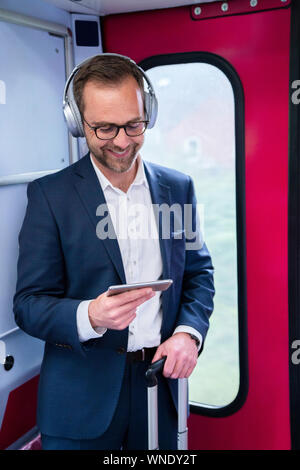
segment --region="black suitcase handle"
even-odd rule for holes
[[[159,450],[158,437],[158,413],[157,390],[158,381],[156,374],[162,371],[166,360],[167,356],[164,357],[153,363],[149,366],[145,374],[147,387],[148,403],[148,449],[153,450]],[[179,450],[187,450],[188,448],[187,410],[188,402],[188,379],[183,378],[178,380],[178,426],[177,441]]]
[[[157,379],[156,374],[161,371],[163,370],[164,364],[168,356],[164,356],[164,357],[156,361],[150,365],[145,374],[146,378],[147,388],[156,386],[158,382]]]

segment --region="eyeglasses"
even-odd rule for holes
[[[135,137],[140,135],[144,133],[147,128],[149,121],[134,121],[124,125],[119,126],[115,124],[109,123],[103,125],[98,127],[94,127],[89,124],[83,117],[84,122],[88,125],[88,127],[94,131],[97,138],[101,140],[112,140],[117,137],[120,129],[124,129],[127,136],[131,137]]]

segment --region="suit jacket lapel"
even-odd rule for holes
[[[163,180],[160,173],[154,170],[151,164],[144,162],[145,173],[149,184],[152,201],[152,204],[158,204],[156,205],[167,204],[170,208],[170,188]],[[170,277],[171,265],[170,267],[172,242],[171,238],[162,238],[162,229],[161,224],[158,224],[158,228],[160,247],[163,265],[163,279],[169,279]],[[162,338],[163,336],[164,328],[167,318],[166,312],[168,312],[168,308],[171,288],[163,292],[162,293],[162,310],[163,316],[161,330]]]
[[[126,279],[119,246],[109,214],[104,214],[100,216],[96,214],[98,206],[101,204],[107,204],[100,184],[90,160],[90,156],[88,154],[76,163],[73,167],[75,175],[74,182],[75,187],[95,229],[95,235],[99,241],[99,243],[103,243],[108,255],[110,258],[118,273],[122,283],[126,283]],[[97,224],[100,222],[103,217],[108,217],[114,234],[114,238],[108,237],[104,239],[97,237],[96,231]]]
[[[155,204],[159,206],[162,204],[167,204],[170,208],[170,188],[163,180],[159,172],[154,171],[153,167],[149,163],[144,161],[145,173],[149,184],[152,201],[152,204]],[[170,238],[162,238],[162,227],[160,223],[158,227],[159,235],[159,239],[162,258],[163,264],[163,278],[168,279],[170,275],[171,265],[170,267],[172,239]]]

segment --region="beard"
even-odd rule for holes
[[[111,154],[110,150],[117,152],[121,152],[125,150],[109,143],[102,147],[103,148],[98,148],[92,144],[86,138],[87,145],[91,153],[95,158],[99,164],[108,169],[117,173],[123,173],[129,171],[132,167],[136,160],[141,145],[136,143],[131,144],[128,146],[126,156],[117,158]]]

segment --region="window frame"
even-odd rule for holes
[[[214,417],[226,417],[236,412],[242,407],[246,400],[249,387],[247,325],[246,258],[246,234],[245,189],[245,107],[244,92],[242,83],[236,71],[229,62],[220,56],[212,53],[200,51],[189,52],[165,54],[150,56],[139,62],[138,65],[146,72],[150,69],[158,66],[191,63],[206,63],[214,66],[220,69],[230,81],[233,91],[234,99],[235,121],[235,134],[236,138],[235,145],[236,211],[236,218],[237,264],[237,289],[238,297],[237,301],[238,313],[238,330],[239,372],[240,380],[238,392],[234,400],[226,406],[206,406],[192,402],[190,407],[191,413]]]

